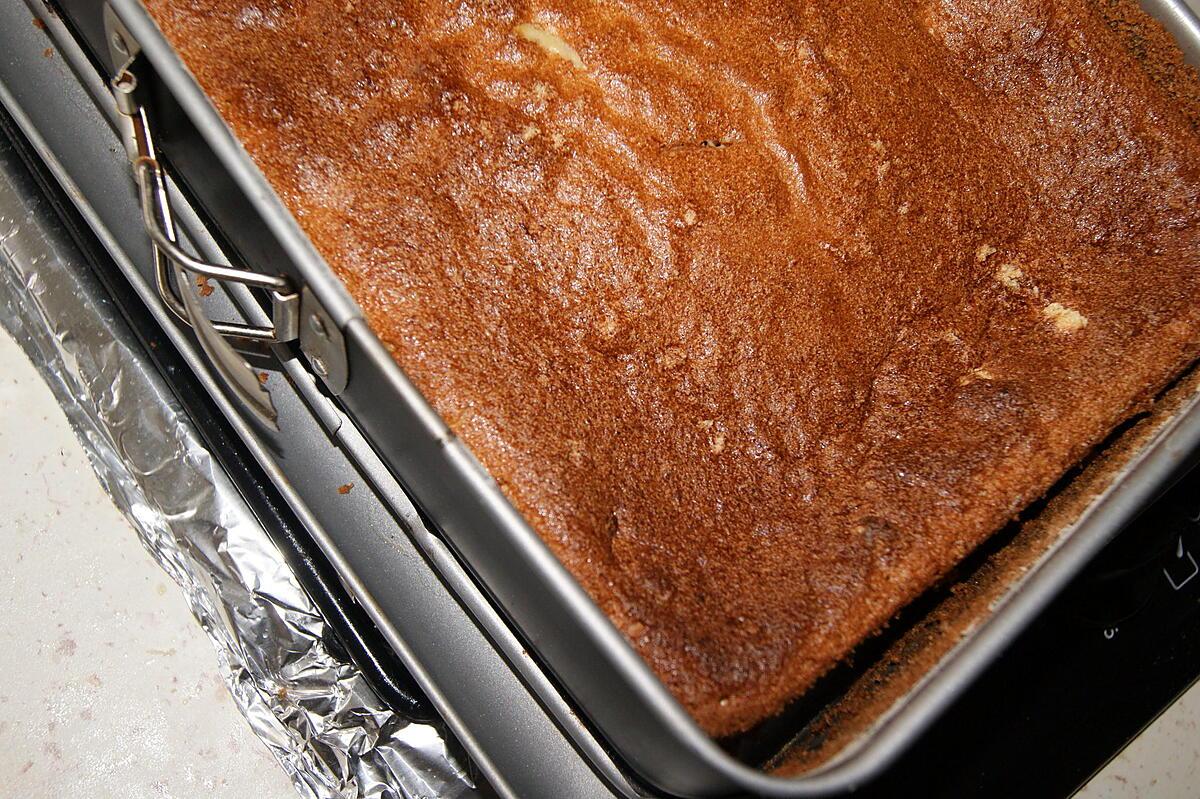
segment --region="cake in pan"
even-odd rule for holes
[[[714,736],[738,732],[775,713],[1051,485],[1119,423],[1135,413],[1200,353],[1200,139],[1179,54],[1158,48],[1167,70],[1153,75],[1123,29],[1141,25],[1153,44],[1166,36],[1122,0],[915,0],[426,2],[393,0],[148,0],[153,16],[408,375],[499,482],[506,494],[697,721]]]

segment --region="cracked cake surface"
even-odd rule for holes
[[[1177,69],[1159,81],[1121,31],[1149,21],[1121,0],[840,0],[836,2],[368,2],[364,0],[147,0],[156,21],[410,378],[495,477],[508,497],[698,722],[714,736],[741,731],[778,710],[1029,503],[1196,358],[1200,345],[1200,149],[1191,75],[1161,46],[1154,55]]]

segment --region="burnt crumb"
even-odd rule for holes
[[[196,280],[196,284],[202,297],[209,297],[213,292],[214,288],[207,277],[203,276],[199,276]]]
[[[337,491],[341,495],[346,495],[350,493],[354,487],[354,483],[347,483],[338,487]]]
[[[42,54],[44,58],[52,58],[54,54],[53,48],[49,47],[44,49]]]
[[[705,138],[698,142],[694,140],[679,140],[662,143],[660,145],[662,149],[668,151],[694,149],[723,149],[733,145],[736,141],[719,138]]]
[[[618,533],[620,524],[617,512],[614,510],[609,516],[605,523],[604,530],[606,536],[610,539],[615,538]]]
[[[39,18],[32,18],[32,25],[39,30],[45,32],[47,28],[46,24]]]
[[[258,382],[261,384],[266,384],[270,376],[269,372],[258,372],[257,375]]]
[[[868,516],[861,519],[856,529],[865,544],[873,550],[884,550],[888,549],[901,539],[900,531],[893,523],[886,519],[876,516]]]

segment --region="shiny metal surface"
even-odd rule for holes
[[[150,243],[140,228],[140,210],[117,129],[116,109],[105,83],[58,16],[36,1],[31,5],[0,3],[0,100],[101,243],[196,374],[198,380],[246,444],[249,453],[269,475],[313,539],[317,541],[466,748],[495,791],[503,797],[639,796],[602,747],[592,741],[586,758],[564,729],[574,724],[586,747],[586,730],[563,699],[541,703],[537,693],[554,697],[554,687],[440,540],[425,530],[415,509],[396,485],[388,495],[373,491],[364,470],[382,468],[377,461],[351,459],[346,452],[370,449],[334,404],[321,392],[308,369],[291,357],[271,377],[282,433],[265,430],[242,417],[210,372],[193,338],[157,300]],[[200,256],[219,259],[218,249],[184,199],[168,184],[177,221]],[[210,298],[209,312],[233,317],[239,311],[220,288]],[[346,305],[326,304],[331,319],[345,319]],[[101,7],[87,0],[98,31]],[[358,487],[343,496],[335,489],[351,482]],[[253,306],[233,285],[228,293]],[[53,57],[42,55],[53,44]]]
[[[287,278],[207,263],[190,255],[179,246],[162,168],[158,160],[149,115],[139,97],[139,83],[135,74],[137,45],[109,14],[106,18],[113,26],[109,33],[110,44],[130,53],[129,59],[110,81],[142,210],[142,225],[153,243],[156,283],[161,300],[177,319],[195,328],[199,342],[234,395],[265,424],[276,426],[276,412],[270,396],[250,366],[226,339],[249,340],[266,344],[278,344],[297,338],[299,297]],[[271,298],[271,323],[265,326],[210,321],[202,309],[192,277],[229,281],[267,290]]]
[[[0,134],[0,323],[21,343],[64,408],[101,481],[155,560],[180,586],[195,617],[213,641],[220,671],[242,715],[283,767],[301,795],[310,797],[407,796],[468,797],[476,794],[461,751],[439,726],[409,722],[382,703],[354,664],[327,648],[324,621],[239,493],[215,461],[148,356],[95,279],[83,257],[5,139]]]
[[[332,394],[339,395],[345,390],[349,379],[349,369],[346,357],[345,341],[341,331],[310,289],[306,287],[301,291],[299,340],[301,350],[308,358],[313,370]]]

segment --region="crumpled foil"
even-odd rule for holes
[[[427,798],[477,795],[462,750],[440,726],[408,722],[384,705],[352,662],[337,658],[326,645],[323,619],[194,428],[72,244],[47,201],[38,192],[0,134],[0,322],[23,347],[53,391],[88,453],[97,476],[159,564],[184,591],[190,608],[215,645],[220,670],[238,707],[261,740],[270,748],[303,797]]]

